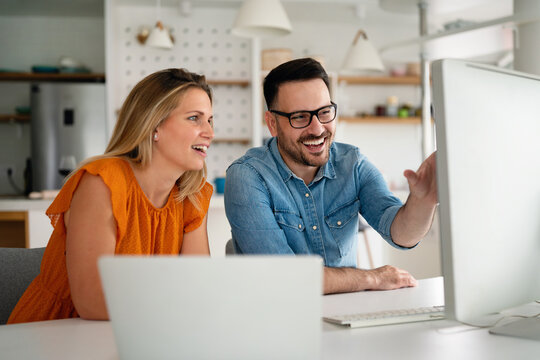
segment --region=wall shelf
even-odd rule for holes
[[[421,124],[421,117],[393,117],[371,116],[360,117],[348,116],[340,116],[338,121],[343,121],[349,123],[382,124]]]
[[[0,114],[0,123],[9,123],[13,122],[22,123],[29,123],[30,121],[30,114]]]
[[[212,140],[213,145],[214,144],[239,144],[248,145],[252,142],[251,141],[250,139],[233,139],[235,138],[227,139],[216,139],[216,138]]]
[[[23,82],[40,81],[63,82],[105,82],[105,74],[99,73],[36,73],[1,72],[0,73],[0,81],[19,81]],[[246,80],[237,80],[217,79],[213,80],[209,79],[206,81],[211,85],[225,85],[246,87],[250,85],[250,81]]]
[[[0,72],[0,81],[9,81],[32,82],[38,81],[57,82],[88,82],[105,83],[105,74],[99,73],[28,73],[6,72]]]
[[[420,77],[416,76],[404,76],[400,77],[384,76],[377,77],[361,76],[338,76],[338,83],[344,82],[348,84],[359,85],[420,85]]]
[[[505,26],[509,27],[527,24],[538,21],[540,20],[537,14],[533,13],[521,13],[472,24],[457,29],[445,31],[439,33],[426,35],[396,42],[384,46],[379,49],[380,53],[383,53],[391,49],[412,45],[417,45],[421,46],[430,41],[462,33],[494,26]]]
[[[208,79],[207,81],[209,85],[221,86],[222,85],[247,87],[251,84],[249,80],[214,80]]]

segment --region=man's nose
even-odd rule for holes
[[[319,135],[323,132],[324,132],[324,127],[322,123],[319,120],[318,116],[315,114],[311,114],[311,119],[310,123],[307,128],[311,133]]]

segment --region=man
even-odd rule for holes
[[[337,105],[331,101],[327,74],[319,63],[313,59],[305,58],[287,62],[272,70],[264,80],[264,95],[269,110],[264,116],[272,137],[264,146],[251,149],[228,168],[225,192],[225,208],[231,227],[236,253],[265,254],[318,254],[324,259],[324,294],[372,289],[391,289],[417,285],[416,280],[406,271],[390,266],[385,266],[371,270],[356,269],[358,213],[393,246],[402,249],[413,248],[430,228],[437,203],[434,153],[415,171],[407,170],[403,173],[409,182],[410,194],[405,206],[390,192],[381,174],[354,146],[333,142],[336,126]]]

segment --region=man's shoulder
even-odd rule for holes
[[[260,176],[267,175],[270,173],[278,172],[274,159],[268,147],[264,146],[249,149],[245,154],[231,163],[227,170],[227,176],[234,174],[241,176],[248,176],[255,173],[259,174]]]
[[[255,147],[250,149],[242,156],[231,163],[230,168],[234,165],[240,165],[244,164],[252,167],[257,168],[261,166],[266,166],[266,167],[275,163],[270,151],[267,146],[262,146],[260,147]]]
[[[361,153],[359,148],[357,146],[345,143],[335,142],[332,145],[331,151],[333,155],[334,161],[340,162],[345,159],[353,160],[357,160],[361,161],[366,157]]]

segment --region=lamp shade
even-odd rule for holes
[[[384,71],[384,66],[377,51],[374,47],[368,40],[364,31],[360,30],[357,34],[346,56],[343,66],[343,70],[348,72],[363,71]]]
[[[155,26],[150,33],[146,41],[146,45],[159,48],[170,49],[174,46],[170,36],[168,30],[164,28],[163,24],[159,20]]]
[[[292,29],[290,22],[280,0],[245,0],[240,9],[237,16],[232,29],[232,34],[244,37],[258,37],[260,38],[286,35],[290,33]]]

